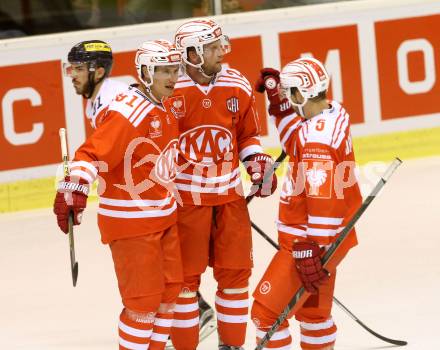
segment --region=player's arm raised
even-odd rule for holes
[[[253,184],[259,186],[254,195],[258,197],[266,197],[270,195],[276,190],[277,184],[277,178],[273,170],[274,162],[271,156],[263,152],[260,141],[260,129],[259,120],[255,104],[255,98],[253,94],[249,96],[243,93],[243,97],[239,102],[243,102],[244,108],[237,123],[237,136],[240,158],[244,164]]]

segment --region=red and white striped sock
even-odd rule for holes
[[[301,339],[301,348],[305,350],[317,350],[332,349],[336,339],[337,328],[332,318],[330,318],[322,322],[316,323],[302,322],[300,323]]]
[[[238,288],[236,289],[225,289],[216,293],[215,305],[217,313],[217,320],[219,337],[224,344],[234,346],[242,346],[245,341],[247,321],[248,321],[248,306],[249,302],[248,297],[248,288]]]
[[[162,313],[159,311],[156,315],[154,322],[153,331],[151,337],[149,350],[163,350],[165,347],[169,337],[170,331],[173,321],[173,312]]]
[[[124,308],[120,316],[119,327],[119,350],[136,350],[143,349],[147,350],[150,344],[150,338],[152,333],[154,318],[154,313],[142,314],[134,313]]]
[[[288,327],[279,326],[281,327],[275,332],[266,345],[264,349],[271,350],[287,350],[291,349],[292,343],[292,338]],[[270,328],[270,327],[266,328],[257,328],[257,345],[266,334],[266,333]]]
[[[199,313],[198,300],[196,292],[186,292],[180,294],[176,301],[176,305],[174,309],[174,317],[171,332],[171,339],[176,350],[193,350],[197,348],[199,340]]]

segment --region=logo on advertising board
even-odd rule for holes
[[[185,116],[186,109],[185,108],[185,100],[184,96],[180,95],[178,96],[172,97],[169,99],[170,107],[171,111],[176,118],[177,119],[179,119]]]

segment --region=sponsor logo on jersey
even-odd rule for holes
[[[202,102],[202,106],[206,109],[210,108],[212,104],[211,100],[207,98],[205,99],[203,99]]]
[[[166,183],[173,181],[176,176],[177,172],[178,144],[178,140],[174,139],[166,146],[157,159],[155,165],[155,173],[158,178],[162,181]]]
[[[169,100],[170,105],[170,109],[173,114],[176,118],[177,119],[179,119],[185,116],[186,109],[185,108],[185,100],[184,96],[180,95],[179,96],[171,97]]]
[[[214,125],[204,125],[188,130],[182,134],[179,139],[179,149],[185,159],[192,163],[205,165],[207,166],[216,164],[232,151],[233,147],[232,139],[232,135],[230,131],[220,126]]]
[[[160,117],[155,115],[151,115],[150,117],[149,115],[149,136],[152,138],[160,137],[162,134],[162,125]]]
[[[306,181],[305,184],[307,196],[311,197],[322,198],[331,198],[332,193],[333,177],[333,161],[320,161],[309,159],[304,160],[304,168]]]
[[[239,110],[239,101],[237,97],[232,97],[228,99],[227,98],[226,103],[227,109],[232,113],[237,113]]]
[[[259,289],[260,293],[264,295],[269,293],[271,289],[271,285],[269,281],[263,281],[262,284],[261,284]]]

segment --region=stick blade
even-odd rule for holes
[[[78,273],[78,264],[76,261],[72,269],[72,278],[73,286],[75,287],[77,283]]]

